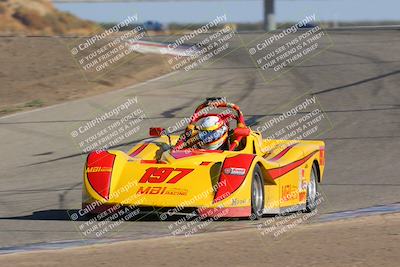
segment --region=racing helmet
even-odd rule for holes
[[[228,137],[228,127],[224,121],[220,117],[216,116],[209,116],[204,118],[198,127],[199,132],[198,134],[200,141],[200,147],[203,149],[216,150],[222,146]]]

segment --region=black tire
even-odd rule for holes
[[[307,196],[305,212],[311,212],[316,209],[318,203],[317,202],[319,193],[318,192],[318,170],[317,163],[314,162],[312,168],[310,176],[310,181],[307,186]]]
[[[264,204],[264,181],[260,166],[256,165],[253,172],[252,182],[251,189],[251,214],[250,219],[255,220],[257,220],[261,218],[263,214]]]

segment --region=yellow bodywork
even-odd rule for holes
[[[101,196],[91,185],[88,180],[88,172],[100,170],[93,167],[89,169],[86,164],[84,172],[83,205],[90,205],[95,202],[111,205],[115,204],[158,207],[176,207],[215,208],[219,207],[238,208],[251,207],[251,187],[254,168],[258,164],[262,171],[264,182],[264,213],[278,213],[283,209],[293,206],[306,203],[306,186],[310,180],[312,165],[317,163],[319,172],[318,178],[320,183],[324,170],[325,164],[324,141],[292,140],[268,140],[262,139],[261,134],[251,130],[239,151],[224,151],[209,153],[204,153],[176,158],[169,152],[168,138],[165,136],[149,139],[137,144],[127,153],[115,150],[107,151],[111,154],[116,156],[112,168],[108,200]],[[225,159],[244,154],[249,155],[254,155],[243,182],[233,193],[219,201],[213,200],[219,185],[219,179]],[[144,178],[147,172],[157,172],[162,174],[161,176],[147,175],[148,179]],[[183,177],[174,183],[168,181],[179,175]],[[171,136],[171,143],[175,144],[179,136]],[[163,181],[159,178],[164,175],[169,177]],[[171,174],[165,175],[165,171]]]

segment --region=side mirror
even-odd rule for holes
[[[246,137],[250,135],[250,129],[246,127],[247,128],[236,128],[234,129],[234,133],[235,137]]]
[[[152,137],[159,137],[163,135],[165,131],[165,129],[160,127],[151,127],[149,130],[149,135]]]

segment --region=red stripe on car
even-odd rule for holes
[[[283,157],[288,151],[296,145],[298,144],[296,143],[288,146],[274,157],[271,159],[268,160],[272,161],[276,161]]]
[[[315,151],[313,152],[307,156],[299,160],[293,162],[284,166],[272,169],[267,170],[268,175],[273,179],[276,179],[282,176],[296,168],[303,164],[309,159],[316,153],[319,151]]]
[[[208,153],[223,153],[223,151],[221,150],[213,150],[195,149],[184,149],[180,150],[173,150],[172,149],[171,154],[175,159],[179,159],[194,156],[202,155]]]
[[[227,158],[225,160],[222,167],[221,172],[219,179],[219,186],[216,193],[214,197],[214,203],[218,202],[234,193],[243,183],[251,165],[255,155],[244,154],[242,155],[238,155],[233,157]],[[228,168],[241,168],[246,170],[243,175],[237,175],[223,172]]]
[[[325,165],[325,147],[323,146],[321,146],[319,152],[320,152],[319,154],[320,160],[320,164],[321,166]]]
[[[145,143],[147,144],[143,144],[129,155],[132,157],[134,157],[141,153],[147,146],[149,144]]]

